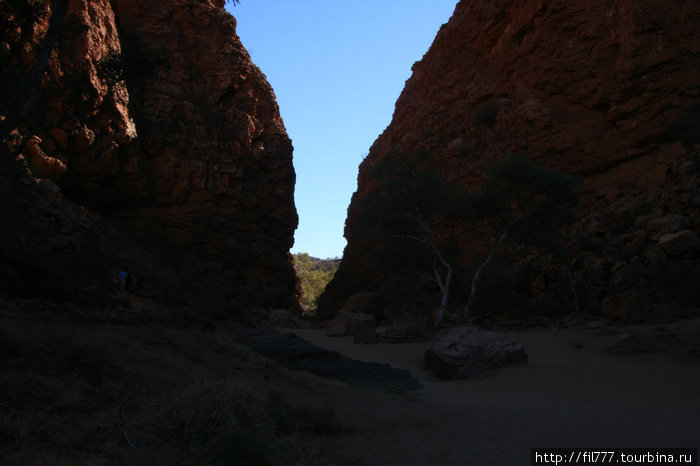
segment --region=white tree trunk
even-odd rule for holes
[[[438,258],[447,271],[445,279],[443,281],[439,272],[436,267],[434,270],[442,295],[441,302],[435,322],[435,326],[440,325],[444,317],[446,311],[449,298],[449,293],[453,274],[453,270],[451,266],[444,258],[437,247],[431,241],[430,244],[433,248]]]
[[[433,269],[437,282],[442,294],[441,303],[439,307],[435,322],[436,327],[442,322],[447,308],[451,283],[453,276],[453,269],[449,262],[445,259],[437,245],[430,239],[432,231],[423,220],[419,210],[417,209],[417,214],[404,213],[404,215],[416,222],[424,232],[425,236],[421,237],[412,235],[406,235],[406,237],[427,245],[432,249],[435,255],[446,271],[444,280],[437,266]]]
[[[509,228],[523,217],[520,215],[513,219],[507,224],[499,238],[490,250],[488,255],[484,261],[477,270],[473,278],[469,297],[463,315],[463,320],[467,319],[471,311],[475,294],[482,276],[486,268],[492,260],[499,246],[504,242],[507,237]]]
[[[566,268],[569,280],[570,288],[574,298],[575,307],[575,311],[578,316],[580,312],[580,307],[579,303],[578,294],[576,290],[573,275],[572,275],[570,267],[569,268],[568,264]]]

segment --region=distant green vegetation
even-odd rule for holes
[[[313,316],[316,314],[317,300],[319,296],[333,277],[337,269],[340,262],[340,258],[330,259],[320,259],[312,257],[307,253],[294,254],[295,268],[300,280],[302,288],[302,304],[304,308],[304,314],[308,316]]]

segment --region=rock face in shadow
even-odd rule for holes
[[[23,135],[32,135],[21,155],[35,178],[51,178],[71,201],[124,222],[126,234],[142,236],[173,251],[187,251],[172,259],[217,262],[236,286],[259,289],[274,295],[274,306],[298,308],[296,277],[288,254],[298,220],[293,200],[295,174],[292,163],[292,145],[280,116],[274,93],[263,74],[253,63],[236,34],[236,20],[224,10],[224,0],[158,2],[127,0],[70,1],[32,112],[16,122],[10,146]],[[6,75],[3,92],[9,96],[0,106],[0,115],[11,118],[18,113],[30,91],[27,85],[49,27],[57,19],[49,2],[16,2],[2,5],[5,26],[2,41]]]
[[[377,290],[382,281],[375,239],[360,228],[359,220],[381,188],[382,179],[372,175],[374,167],[389,160],[413,167],[415,160],[434,165],[439,176],[476,189],[486,178],[486,169],[513,153],[525,155],[541,165],[581,176],[587,184],[582,198],[581,217],[600,211],[631,192],[653,192],[667,180],[667,170],[687,160],[700,138],[691,121],[696,121],[700,96],[700,4],[689,0],[670,3],[658,0],[634,2],[619,0],[604,3],[527,1],[503,2],[461,0],[449,22],[441,28],[427,54],[413,66],[413,73],[397,102],[392,122],[374,143],[360,168],[357,190],[348,211],[345,233],[348,243],[339,270],[320,301],[321,313],[333,315],[353,293]],[[483,251],[487,244],[469,240],[465,234],[460,245],[462,250]],[[466,258],[456,266],[469,266]]]

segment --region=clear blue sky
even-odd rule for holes
[[[266,75],[275,92],[283,120],[294,147],[294,164],[297,176],[295,201],[300,220],[292,253],[307,252],[313,256],[323,258],[341,256],[346,243],[342,233],[350,199],[357,186],[358,166],[374,141],[391,121],[395,103],[411,73],[411,67],[429,48],[440,26],[448,21],[458,0],[242,0],[236,7],[229,3],[227,9],[237,18],[237,32],[253,61]]]

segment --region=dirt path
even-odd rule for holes
[[[317,345],[361,360],[383,363],[411,371],[424,387],[407,398],[369,392],[358,400],[350,396],[340,408],[356,432],[328,442],[333,464],[508,465],[530,464],[530,447],[700,447],[700,364],[680,361],[664,354],[643,354],[631,356],[611,356],[604,351],[626,335],[603,335],[597,330],[578,329],[510,334],[529,351],[529,363],[500,369],[476,380],[445,382],[437,380],[423,367],[423,353],[428,343],[392,345],[355,345],[350,338],[327,338],[322,330],[294,330],[298,335]]]

